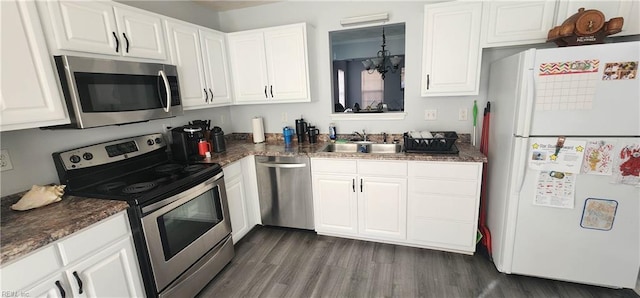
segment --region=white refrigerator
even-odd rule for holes
[[[602,286],[634,288],[640,267],[640,186],[638,176],[640,162],[640,81],[637,77],[640,58],[640,42],[619,43],[548,49],[531,49],[497,61],[491,64],[488,99],[491,103],[487,192],[487,224],[491,232],[492,258],[498,271]],[[559,137],[565,137],[563,147],[557,148]]]

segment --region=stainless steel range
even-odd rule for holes
[[[149,134],[92,145],[53,154],[53,158],[61,183],[67,185],[66,192],[73,195],[106,199],[127,201],[130,206],[128,213],[147,295],[151,297],[186,297],[195,295],[230,261],[234,254],[226,193],[222,170],[219,164],[184,164],[171,162],[166,152],[167,146],[162,134]]]

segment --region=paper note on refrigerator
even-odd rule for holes
[[[587,198],[585,202],[580,226],[587,229],[608,230],[612,229],[618,204],[618,202],[614,200],[593,198]]]
[[[600,61],[597,59],[590,60],[568,61],[548,63],[542,63],[539,67],[536,90],[535,109],[541,111],[580,110],[591,110],[596,90],[595,85],[599,78],[599,67]]]
[[[529,159],[529,167],[534,170],[545,171],[555,171],[572,173],[576,174],[581,172],[580,171],[585,151],[586,141],[573,140],[569,139],[565,140],[564,145],[558,150],[557,146],[558,138],[532,138],[530,142]]]
[[[612,175],[612,166],[614,162],[614,155],[615,141],[608,141],[600,140],[598,141],[591,141],[587,142],[582,165],[581,173],[585,174],[604,175]]]
[[[567,173],[552,171],[541,171],[536,182],[537,184],[533,204],[535,205],[570,209],[574,208],[575,180],[575,176],[571,173]]]
[[[640,144],[636,143],[629,143],[625,144],[621,144],[619,148],[620,151],[615,155],[616,159],[613,166],[613,171],[612,182],[614,183],[635,185],[640,187]]]

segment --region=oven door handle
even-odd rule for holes
[[[164,71],[165,70],[159,70],[158,75],[159,76],[161,77],[164,83],[166,91],[167,104],[165,108],[164,106],[164,111],[168,113],[170,110],[172,98],[171,100],[171,91],[167,76],[166,75]]]
[[[306,164],[302,163],[281,163],[273,162],[275,163],[265,162],[259,162],[258,164],[262,166],[274,168],[303,168],[307,166]]]

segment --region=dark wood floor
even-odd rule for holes
[[[310,231],[257,226],[235,246],[236,255],[229,265],[200,293],[199,297],[639,297],[631,289],[619,290],[499,273],[490,261],[478,253],[473,256],[378,243],[322,236]]]

